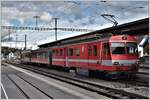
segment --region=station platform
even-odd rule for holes
[[[9,64],[2,64],[1,69],[2,74],[1,79],[1,99],[108,99],[107,97],[82,89],[78,87],[72,86],[68,84],[64,83],[58,81],[45,76],[40,75],[14,66]]]

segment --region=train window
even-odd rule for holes
[[[43,53],[42,57],[45,58],[46,58],[45,55],[46,57],[46,53]]]
[[[61,48],[60,50],[60,56],[64,55],[63,54],[63,50]]]
[[[39,57],[42,58],[43,57],[43,53],[39,53]]]
[[[44,53],[40,53],[38,54],[40,59],[41,57],[42,59],[43,54]]]
[[[49,57],[48,56],[48,53],[45,53],[45,58]]]
[[[67,57],[68,55],[68,48],[65,48],[65,51]]]
[[[90,45],[88,48],[88,55],[91,56],[92,56],[92,47]]]
[[[110,55],[110,48],[109,43],[105,43],[103,44],[104,50],[104,54],[106,55]]]
[[[53,55],[55,55],[55,50],[53,50]]]
[[[33,57],[36,58],[37,58],[37,54],[33,53]]]
[[[76,56],[80,56],[80,49],[78,48],[73,49],[75,50],[75,54]]]
[[[93,47],[93,55],[96,56],[97,56],[97,46],[95,44]]]
[[[69,51],[69,55],[72,56],[73,56],[73,48],[70,48]]]
[[[118,43],[113,42],[115,43],[111,43],[112,50],[112,54],[125,54],[125,43],[121,43],[117,42]]]
[[[56,51],[56,56],[58,56],[58,52],[59,53],[57,49]]]
[[[37,54],[37,58],[41,57],[40,56],[38,52]]]
[[[45,53],[43,53],[42,58],[45,58]]]

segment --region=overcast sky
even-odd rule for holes
[[[38,26],[41,27],[54,27],[54,20],[51,19],[55,17],[59,18],[58,21],[58,27],[71,28],[78,28],[98,30],[103,28],[110,27],[114,24],[108,21],[101,17],[101,14],[110,14],[115,15],[115,19],[117,20],[119,24],[121,24],[141,19],[146,18],[149,16],[148,12],[149,4],[148,0],[142,1],[75,1],[70,1],[25,1],[3,1],[1,2],[2,10],[1,8],[2,18],[2,25],[21,26],[35,26],[35,20],[32,16],[40,16],[40,18],[38,22]],[[15,41],[16,32],[18,36],[18,41],[22,41],[24,38],[24,34],[27,34],[28,42],[30,44],[40,44],[48,42],[53,41],[55,40],[54,35],[54,31],[41,32],[35,31],[20,31],[22,30],[17,31],[11,30],[12,32],[11,38],[12,36]],[[74,32],[62,31],[58,31],[58,39],[60,39],[64,38],[81,34],[88,33],[86,32]],[[2,37],[6,39],[9,36],[5,36],[8,32],[8,30],[2,30]]]

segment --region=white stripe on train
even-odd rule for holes
[[[131,60],[102,60],[101,64],[102,62],[102,65],[106,65],[110,66],[115,62],[119,62],[119,64],[128,65],[130,65],[135,63],[139,60],[138,59],[135,59]],[[74,62],[87,63],[96,63],[101,61],[99,60],[85,59],[69,59],[68,58],[68,62]],[[67,61],[66,59],[59,59],[61,58],[57,59],[55,58],[51,60],[54,61]]]

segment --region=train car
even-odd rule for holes
[[[105,73],[106,76],[110,76],[115,78],[115,77],[135,75],[138,70],[138,65],[139,61],[138,58],[137,41],[135,37],[134,36],[124,35],[117,35],[115,36],[111,36],[107,38],[103,38],[86,42],[76,43],[54,46],[48,48],[35,50],[30,53],[31,56],[30,61],[32,63],[43,64],[50,65],[54,65],[60,67],[68,68],[71,69],[75,69],[77,73],[84,73],[88,75],[89,75],[90,72],[94,72],[96,71]]]
[[[82,69],[84,69],[88,71],[88,72],[91,70],[101,71],[106,73],[109,75],[124,75],[122,74],[128,75],[132,75],[136,73],[138,69],[138,57],[137,42],[135,38],[135,37],[127,35],[120,35],[116,36],[112,36],[108,38],[104,39],[100,39],[95,41],[81,43],[77,43],[60,46],[58,46],[52,47],[52,63],[53,65],[57,65],[65,67],[74,68],[78,71]]]
[[[50,64],[50,61],[48,55],[49,57],[49,54],[48,49],[43,49],[45,50],[41,49],[36,49],[38,50],[33,50],[31,53],[31,63],[40,64]]]
[[[66,54],[65,49],[64,47],[56,47],[58,48],[53,48],[52,51],[52,65],[60,66],[65,67],[66,65],[65,58]]]
[[[27,64],[27,63],[31,63],[31,50],[24,50],[23,52],[22,50],[21,58],[21,62]]]

